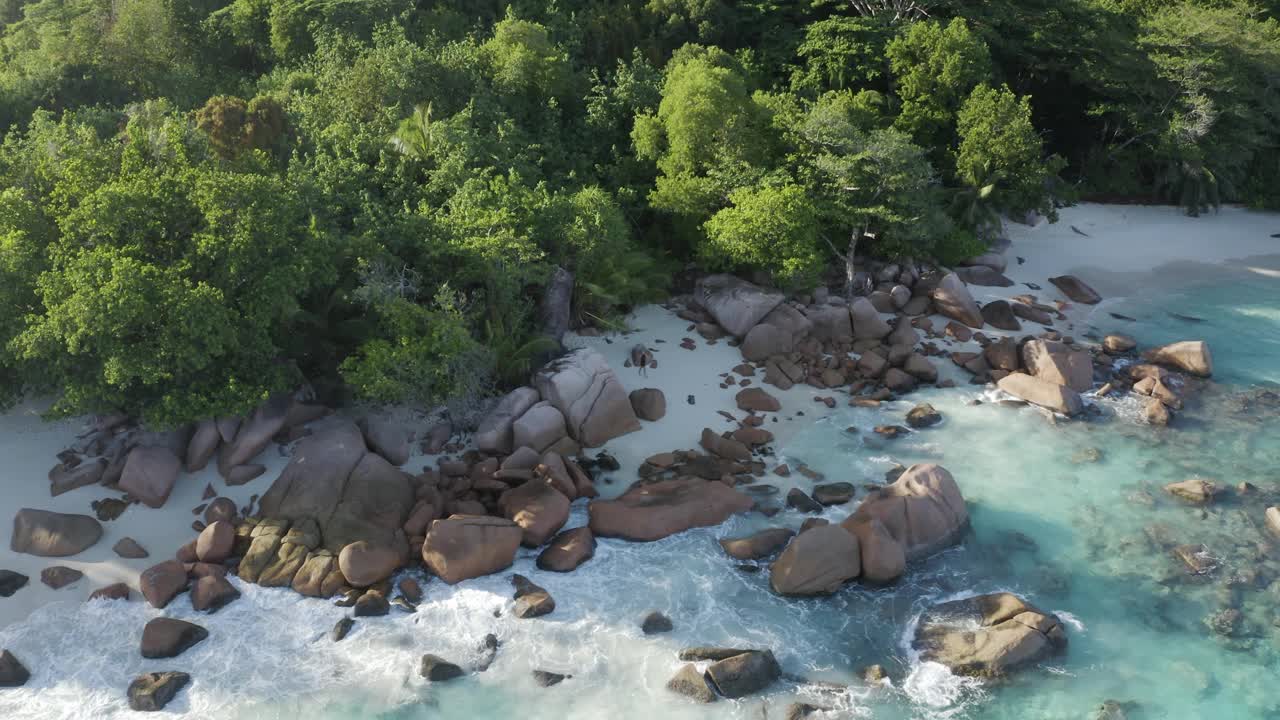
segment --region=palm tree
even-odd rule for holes
[[[402,121],[390,139],[390,143],[393,148],[404,155],[424,162],[430,159],[443,141],[442,127],[432,119],[432,104],[416,105],[412,115]]]

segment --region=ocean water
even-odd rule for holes
[[[953,472],[970,506],[973,531],[963,544],[911,567],[903,581],[888,589],[848,587],[833,597],[797,600],[771,595],[766,570],[749,573],[724,555],[715,540],[781,524],[797,527],[804,517],[787,511],[770,520],[753,514],[647,545],[601,540],[595,558],[571,574],[539,573],[525,550],[514,569],[546,587],[558,601],[554,614],[537,620],[515,619],[506,574],[449,587],[431,580],[418,613],[359,620],[347,640],[332,644],[327,632],[346,611],[287,592],[240,584],[244,597],[212,616],[197,616],[183,595],[164,612],[208,626],[211,637],[175,660],[141,660],[136,648],[142,625],[159,612],[136,603],[53,604],[0,633],[0,645],[29,660],[35,674],[27,688],[0,692],[0,717],[16,720],[132,717],[122,692],[134,674],[156,670],[186,670],[194,681],[167,710],[189,718],[312,720],[467,718],[782,718],[787,704],[799,700],[832,709],[822,718],[1091,719],[1104,701],[1124,702],[1128,718],[1280,718],[1275,682],[1280,666],[1280,551],[1263,526],[1263,509],[1280,501],[1280,421],[1280,384],[1280,280],[1242,270],[1106,301],[1089,319],[1096,332],[1125,331],[1145,345],[1187,338],[1208,339],[1218,368],[1214,381],[1183,388],[1192,399],[1174,429],[1141,425],[1136,402],[1094,399],[1100,418],[1055,424],[1033,409],[1008,407],[979,385],[930,391],[878,409],[846,408],[801,430],[777,453],[823,472],[829,481],[878,482],[894,463],[939,462]],[[922,609],[943,599],[999,590],[1014,591],[1065,619],[1071,638],[1067,654],[1001,683],[954,677],[941,666],[919,662],[906,642]],[[772,648],[791,679],[749,699],[696,706],[664,690],[681,647],[698,644]],[[481,662],[480,642],[487,632],[502,643],[489,669],[444,685],[428,685],[416,675],[418,659],[428,651],[466,666]],[[1256,487],[1205,509],[1184,506],[1165,494],[1162,484],[1195,476]],[[901,421],[914,402],[932,402],[946,416],[942,425],[888,442],[869,432],[874,425]],[[1186,574],[1167,546],[1202,542],[1219,567],[1205,579]],[[675,621],[674,633],[645,637],[639,623],[649,610],[663,611]],[[1205,620],[1227,607],[1240,609],[1243,618],[1231,637],[1217,634]],[[887,669],[891,682],[867,686],[858,670],[874,662]],[[552,689],[534,685],[535,668],[573,675]],[[838,522],[852,507],[828,509],[825,516]],[[585,508],[576,506],[570,526],[585,522]]]

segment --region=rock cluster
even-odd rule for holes
[[[968,527],[969,519],[965,502],[953,477],[942,466],[927,464],[911,466],[892,483],[868,495],[854,513],[840,524],[819,525],[802,531],[792,539],[770,568],[770,584],[778,594],[794,596],[830,594],[855,578],[874,585],[892,582],[902,575],[907,561],[923,558],[958,542]],[[749,545],[738,544],[733,546],[745,555]]]

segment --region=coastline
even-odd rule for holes
[[[1198,218],[1189,218],[1177,207],[1085,204],[1062,209],[1059,223],[1007,224],[1006,276],[1016,283],[1010,287],[968,286],[981,304],[1030,292],[1044,302],[1067,299],[1047,279],[1050,275],[1076,274],[1104,295],[1099,306],[1072,304],[1062,310],[1068,321],[1054,324],[1063,334],[1084,333],[1094,313],[1104,312],[1108,303],[1149,290],[1172,287],[1214,268],[1280,275],[1280,240],[1269,235],[1280,230],[1280,215],[1229,207]],[[570,348],[589,347],[602,353],[628,391],[659,387],[666,395],[668,415],[658,422],[643,422],[642,430],[611,440],[603,449],[619,459],[621,478],[632,478],[644,459],[656,453],[695,448],[703,426],[719,432],[734,426],[720,413],[739,414],[733,397],[739,388],[720,388],[720,375],[743,362],[740,352],[725,339],[709,342],[688,329],[690,324],[657,304],[636,309],[627,332],[596,337],[571,334],[565,341]],[[107,533],[93,547],[76,557],[52,560],[0,550],[0,567],[28,574],[32,581],[20,592],[0,601],[0,630],[23,619],[35,609],[50,602],[83,602],[94,589],[124,581],[136,591],[140,571],[166,557],[193,537],[191,509],[206,502],[201,496],[207,484],[242,507],[252,495],[262,496],[289,460],[272,445],[257,458],[268,470],[244,486],[225,486],[213,465],[195,474],[183,473],[165,507],[158,509],[132,504],[118,520],[104,524]],[[0,526],[7,530],[21,507],[90,514],[89,502],[118,495],[100,486],[81,488],[51,499],[44,476],[60,452],[83,430],[83,418],[45,423],[38,418],[39,403],[29,401],[0,417],[0,453],[12,460],[4,472],[7,503],[0,511]],[[814,398],[836,394],[842,407],[845,394],[800,384],[786,391],[762,384],[758,375],[751,380],[782,401],[781,421],[767,425],[779,448],[804,425],[835,413]],[[83,571],[86,577],[58,591],[39,583],[40,569],[57,563]],[[640,342],[655,350],[659,366],[644,373],[624,366],[632,346]],[[150,558],[131,560],[119,557],[110,549],[117,540],[131,536],[150,552]],[[965,389],[968,375],[948,361],[938,361],[939,376]],[[439,456],[425,455],[414,441],[406,472],[435,466]],[[623,493],[630,480],[598,484],[602,498]],[[988,337],[1019,337],[1039,327],[1029,323],[1022,332],[983,328]],[[960,342],[948,339],[942,343],[947,351],[980,350],[976,341]],[[399,413],[399,417],[419,418],[411,429],[420,438],[431,426],[417,413]],[[696,340],[697,350],[682,350],[680,340],[686,337]],[[904,412],[913,404],[909,395],[892,405]],[[793,483],[769,474],[784,494]],[[948,320],[936,313],[929,318],[940,329]],[[1025,283],[1041,285],[1041,291],[1030,290]],[[1216,243],[1203,241],[1218,232]],[[1091,236],[1075,233],[1073,225]]]
[[[1094,314],[1105,310],[1107,302],[1182,281],[1188,273],[1219,266],[1266,275],[1280,266],[1280,242],[1260,232],[1272,224],[1280,231],[1280,216],[1227,209],[1219,216],[1183,220],[1177,208],[1142,208],[1124,221],[1140,228],[1150,220],[1158,230],[1141,233],[1131,227],[1120,234],[1140,245],[1117,251],[1104,224],[1118,209],[1087,206],[1065,209],[1058,225],[1010,226],[1007,275],[1016,285],[1006,288],[969,286],[974,298],[983,303],[1028,292],[1028,281],[1044,288],[1033,292],[1044,302],[1064,299],[1047,277],[1074,272],[1105,295],[1100,306],[1073,305],[1062,310],[1068,321],[1054,324],[1063,334],[1084,334]],[[661,421],[644,423],[641,430],[610,441],[603,449],[617,458],[622,466],[614,481],[596,484],[604,498],[623,492],[646,456],[696,445],[703,426],[718,432],[733,427],[719,412],[740,413],[733,399],[738,387],[720,388],[720,374],[742,362],[741,354],[724,340],[711,344],[687,329],[689,324],[659,306],[647,306],[634,313],[631,332],[607,337],[574,337],[566,344],[594,348],[603,354],[627,390],[658,387],[666,394],[667,414]],[[94,547],[74,558],[48,559],[2,551],[0,567],[30,575],[31,583],[13,597],[0,600],[0,632],[19,626],[32,611],[55,602],[77,605],[93,590],[113,582],[128,582],[136,591],[139,571],[163,559],[193,537],[191,508],[198,506],[207,483],[242,507],[252,494],[262,495],[289,460],[272,445],[258,459],[268,470],[245,486],[225,487],[213,466],[195,474],[182,474],[164,509],[131,505],[119,519],[103,524],[107,532]],[[5,469],[6,497],[14,499],[0,513],[0,527],[11,527],[13,512],[22,507],[89,514],[89,501],[114,495],[102,487],[82,488],[50,499],[44,474],[81,429],[82,422],[73,420],[41,425],[31,403],[0,418],[0,450],[16,460]],[[783,403],[778,422],[769,424],[777,447],[784,447],[798,430],[836,412],[813,399],[834,394],[844,407],[846,393],[799,384],[787,391],[768,385],[767,390]],[[85,571],[85,578],[59,591],[50,590],[39,582],[40,569],[50,565],[64,565]],[[637,369],[623,367],[632,346],[640,342],[654,349],[659,366],[642,375]],[[505,573],[474,583],[478,607],[497,603],[505,583]],[[118,559],[110,547],[127,534],[150,551],[151,558],[133,560]],[[1210,226],[1229,234],[1219,243],[1207,245],[1193,241],[1203,233],[1199,223],[1216,219]],[[953,379],[968,393],[967,376],[950,362],[939,361],[940,379]],[[413,442],[414,451],[404,469],[413,472],[436,463],[437,457],[422,454]],[[984,329],[988,337],[1027,335],[1040,329],[1032,324],[1019,333]],[[880,411],[898,413],[914,404],[911,394]],[[977,348],[976,341],[943,343],[948,351]],[[1180,241],[1167,243],[1166,227],[1182,227]],[[791,483],[770,473],[768,481],[785,493]],[[580,525],[585,514],[580,501],[568,526]],[[679,347],[684,336],[696,340],[695,351]],[[648,673],[655,680],[670,672],[666,668],[654,668]],[[420,437],[430,425],[421,420],[413,429]],[[1070,230],[1072,224],[1094,237],[1086,239]],[[852,507],[835,507],[833,515],[846,514]],[[450,594],[471,592],[466,582]],[[935,328],[945,324],[945,318],[934,315]],[[299,600],[328,608],[326,601]]]

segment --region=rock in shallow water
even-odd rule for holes
[[[704,674],[698,670],[694,664],[686,664],[669,680],[666,686],[668,690],[685,696],[699,703],[709,703],[717,700],[717,696],[710,686]]]
[[[775,553],[784,547],[796,533],[792,529],[786,528],[770,528],[743,538],[722,539],[718,542],[728,555],[739,560],[752,560],[767,557]]]
[[[420,664],[419,671],[420,676],[431,682],[446,682],[463,676],[464,672],[461,667],[445,660],[434,654],[423,654]]]
[[[770,583],[776,593],[791,596],[807,596],[833,593],[845,583],[857,577],[861,571],[858,539],[840,525],[827,525],[811,529],[796,536],[770,568]]]
[[[557,535],[539,555],[536,561],[537,567],[542,570],[557,572],[570,572],[594,556],[596,541],[590,527],[580,527],[564,531]]]
[[[921,660],[939,662],[960,675],[998,677],[1024,668],[1065,650],[1067,645],[1065,628],[1056,616],[1044,612],[1010,593],[994,593],[934,605],[922,615],[913,640],[913,647],[921,651]]]
[[[30,677],[28,669],[8,650],[0,650],[0,687],[19,687],[24,685]]]
[[[144,628],[140,646],[142,657],[150,659],[159,659],[176,657],[208,637],[208,631],[199,625],[172,618],[153,618]]]
[[[770,650],[748,652],[714,662],[706,671],[706,676],[710,684],[723,696],[731,699],[743,697],[763,690],[781,677],[781,669]]]
[[[350,617],[343,617],[336,623],[331,632],[330,635],[333,642],[339,642],[345,638],[353,627],[355,623],[354,619]]]
[[[534,670],[532,674],[535,682],[541,687],[546,688],[556,685],[567,679],[573,677],[570,675],[541,670]]]
[[[648,614],[642,622],[641,626],[642,632],[646,635],[650,635],[671,632],[674,628],[672,621],[665,615],[657,611],[653,611]]]
[[[159,672],[145,674],[137,677],[130,685],[127,692],[131,709],[140,712],[152,712],[161,710],[190,682],[190,675],[182,672]]]

